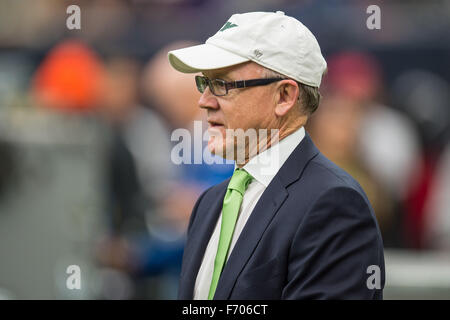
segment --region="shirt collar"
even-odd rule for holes
[[[274,145],[253,157],[248,163],[244,165],[242,169],[246,170],[254,179],[261,183],[266,187],[268,186],[273,178],[296,147],[302,140],[306,134],[303,126]],[[235,170],[237,167],[235,163]]]

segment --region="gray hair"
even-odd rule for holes
[[[309,116],[316,111],[320,103],[321,95],[318,87],[309,86],[293,79],[298,84],[299,90],[299,96],[298,100],[302,102],[302,113],[306,114]],[[263,71],[262,76],[269,78],[288,78],[282,74],[267,68],[263,67]]]

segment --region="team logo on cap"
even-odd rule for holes
[[[256,58],[260,58],[263,54],[260,50],[256,49],[253,51],[253,52]]]
[[[228,21],[219,31],[223,31],[230,28],[236,27],[239,25],[233,24],[234,23]]]

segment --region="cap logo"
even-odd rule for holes
[[[234,23],[228,21],[219,31],[226,31],[224,30],[231,28],[236,27],[239,25],[233,24]]]
[[[256,49],[253,51],[253,52],[256,58],[260,58],[263,54],[260,50]]]

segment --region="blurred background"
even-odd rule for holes
[[[204,112],[197,107],[198,94],[192,75],[179,74],[170,68],[166,56],[168,50],[201,43],[218,30],[232,14],[253,11],[282,11],[301,20],[316,36],[329,65],[321,90],[324,99],[306,127],[319,149],[358,180],[371,200],[381,229],[386,250],[386,299],[450,299],[450,96],[450,1],[306,0],[70,0],[0,0],[0,299],[175,299],[188,219],[197,197],[207,188],[231,176],[234,164],[174,164],[171,160],[172,149],[179,141],[171,141],[172,131],[181,128],[193,133],[195,120],[204,121]],[[365,11],[374,3],[381,9],[381,29],[369,30],[366,23],[371,14]],[[81,288],[72,290],[67,287],[67,268],[72,265],[80,266]],[[80,29],[69,29],[66,23],[72,14],[65,11],[73,3],[80,8]],[[201,136],[193,136],[202,146]]]

